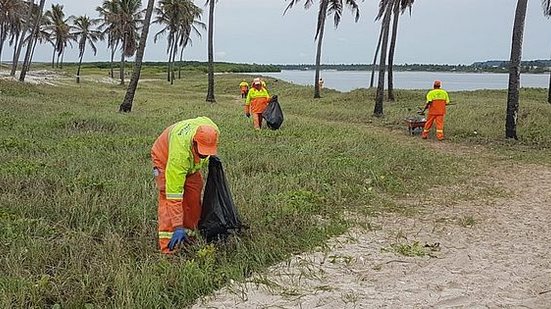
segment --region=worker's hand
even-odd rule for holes
[[[180,227],[181,228],[176,228],[170,241],[168,245],[169,250],[174,250],[174,249],[179,243],[183,242],[186,238],[186,233],[184,228]]]
[[[250,118],[250,113],[245,113],[246,117]]]

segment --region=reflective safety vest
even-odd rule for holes
[[[196,163],[192,148],[194,136],[198,127],[202,125],[208,125],[213,127],[219,132],[217,125],[210,119],[206,117],[199,117],[197,118],[181,121],[173,125],[169,132],[168,141],[168,158],[165,170],[166,198],[169,200],[181,200],[183,197],[185,179],[187,175],[195,173],[208,164],[208,157],[197,162]]]
[[[246,98],[245,107],[245,112],[254,113],[262,113],[266,108],[269,102],[270,96],[266,88],[261,88],[261,90],[258,90],[253,87],[249,91]]]
[[[429,108],[428,115],[446,115],[446,105],[449,104],[449,98],[448,94],[445,90],[441,89],[433,89],[427,93],[426,99],[427,103],[430,103]]]

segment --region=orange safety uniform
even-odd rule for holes
[[[265,87],[261,87],[259,91],[253,87],[248,92],[244,108],[245,114],[251,114],[253,118],[253,125],[255,129],[261,129],[262,123],[262,114],[268,105],[270,98],[268,91]]]
[[[448,94],[445,90],[439,88],[435,88],[427,93],[426,99],[429,106],[428,115],[421,137],[425,139],[428,138],[429,133],[432,126],[435,121],[436,124],[436,136],[438,140],[444,139],[444,119],[446,112],[446,106],[450,102]]]
[[[241,93],[242,98],[245,98],[248,92],[249,86],[249,85],[246,81],[242,81],[239,85]]]
[[[201,214],[201,194],[203,186],[203,180],[200,169],[208,164],[208,157],[201,159],[193,146],[195,135],[199,126],[207,125],[212,127],[219,133],[218,127],[208,117],[198,117],[198,118],[181,121],[165,129],[155,142],[152,148],[151,153],[154,169],[155,178],[159,193],[158,200],[158,233],[160,249],[164,253],[169,253],[168,244],[176,228],[183,227],[189,236],[194,236]]]

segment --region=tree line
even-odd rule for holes
[[[105,0],[97,8],[100,18],[96,19],[84,15],[65,17],[62,5],[55,4],[43,14],[45,0],[0,0],[0,59],[6,42],[13,47],[12,75],[15,75],[22,49],[27,47],[19,79],[23,82],[37,43],[51,44],[53,49],[52,66],[63,67],[63,58],[67,46],[78,43],[79,53],[79,66],[77,72],[77,82],[79,82],[82,59],[88,45],[96,52],[95,42],[105,40],[111,51],[111,66],[110,75],[114,77],[113,63],[116,52],[120,53],[121,63],[119,67],[120,84],[124,84],[124,63],[126,58],[135,56],[133,75],[120,111],[131,111],[133,98],[141,71],[142,61],[152,16],[156,14],[154,22],[163,26],[162,30],[154,36],[155,42],[162,36],[166,36],[167,42],[168,69],[167,80],[173,84],[174,78],[174,64],[177,56],[182,60],[185,47],[192,43],[191,34],[201,36],[201,30],[208,30],[207,68],[208,78],[207,102],[216,102],[214,91],[214,13],[218,0],[205,0],[209,13],[208,25],[201,21],[203,10],[194,4],[192,0],[159,0],[156,7],[155,0],[148,0],[146,8],[142,8],[141,0]],[[406,12],[410,13],[415,0],[380,0],[376,20],[380,22],[380,32],[373,60],[370,87],[374,86],[374,72],[379,70],[373,116],[380,117],[384,115],[383,104],[385,97],[385,77],[387,81],[386,99],[394,102],[393,80],[394,58],[400,17]],[[506,138],[517,139],[516,128],[518,110],[523,36],[528,0],[517,0],[513,28],[511,55],[509,62],[509,78],[505,133]],[[332,17],[335,28],[339,27],[345,7],[350,9],[356,22],[360,19],[359,0],[304,0],[304,8],[309,9],[317,2],[318,11],[314,37],[317,48],[315,61],[314,98],[320,98],[320,75],[323,41],[327,19]],[[544,16],[551,17],[551,0],[541,0]],[[301,2],[301,0],[286,0],[287,4],[283,14]],[[551,104],[551,76],[548,99]]]
[[[459,65],[437,64],[393,64],[393,70],[398,71],[414,71],[437,72],[459,72],[474,73],[478,72],[497,73],[504,73],[508,72],[509,66],[509,61],[494,61],[489,62],[477,62],[469,65],[457,64]],[[379,65],[365,64],[320,64],[320,70],[353,71],[371,71],[373,68],[377,71]],[[543,73],[551,71],[551,61],[547,60],[535,60],[531,61],[522,61],[521,68],[521,73]],[[311,70],[316,68],[311,64],[287,64],[274,66],[281,70]]]

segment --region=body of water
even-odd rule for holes
[[[443,84],[443,89],[451,91],[489,89],[507,89],[508,85],[508,74],[498,73],[463,73],[441,72],[394,72],[394,85],[395,89],[430,89],[434,80],[441,80]],[[321,76],[324,80],[324,87],[335,89],[341,91],[348,91],[359,88],[368,88],[370,83],[371,75],[371,71],[322,71]],[[261,75],[268,76],[302,85],[313,85],[315,71],[286,70],[278,73],[258,73]],[[547,88],[549,85],[549,74],[521,74],[521,86],[526,87]],[[375,85],[377,84],[377,74],[375,74]]]

